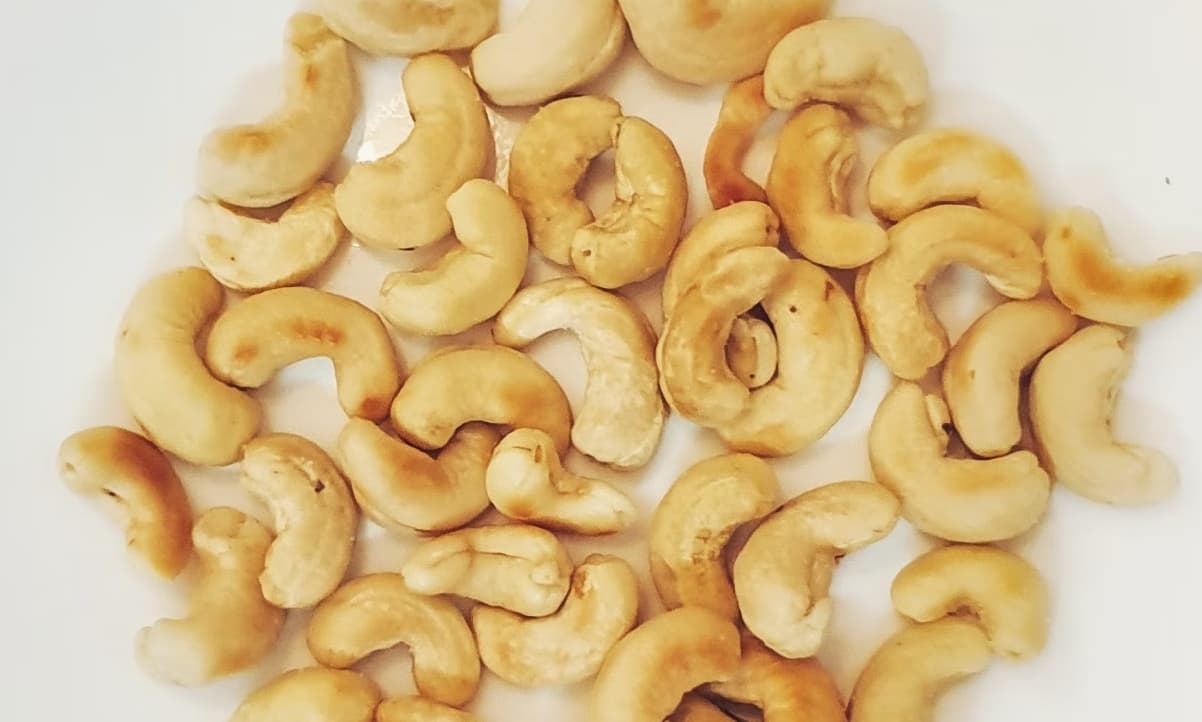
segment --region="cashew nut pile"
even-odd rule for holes
[[[200,146],[198,196],[186,202],[185,234],[201,265],[163,272],[138,290],[122,321],[113,356],[118,390],[138,431],[102,426],[73,434],[60,448],[59,472],[72,489],[104,501],[119,517],[130,553],[161,578],[187,580],[188,613],[152,623],[136,635],[136,658],[152,677],[197,686],[265,664],[291,614],[312,609],[304,634],[314,664],[273,674],[233,712],[232,722],[517,719],[472,701],[486,674],[520,687],[588,685],[581,715],[590,722],[719,722],[751,704],[767,722],[929,722],[938,692],[999,658],[1028,659],[1046,647],[1051,614],[1047,586],[1033,564],[988,543],[1012,540],[1046,520],[1054,484],[1096,502],[1128,506],[1166,500],[1178,485],[1175,465],[1160,451],[1116,440],[1110,420],[1135,348],[1130,329],[1167,313],[1202,283],[1202,253],[1170,257],[1142,267],[1115,259],[1097,217],[1082,208],[1047,213],[1033,176],[1009,147],[966,128],[926,128],[900,140],[859,177],[861,124],[908,132],[922,124],[931,95],[925,59],[905,32],[867,18],[826,18],[826,0],[531,0],[515,21],[499,23],[498,0],[322,0],[288,20],[285,105],[262,122],[216,130]],[[703,176],[714,209],[689,227],[687,169],[666,131],[589,88],[628,48],[666,76],[689,83],[731,82],[706,149]],[[867,660],[853,689],[841,691],[817,657],[839,641],[829,621],[855,618],[835,583],[840,559],[888,537],[900,522],[937,541],[893,578],[891,604],[908,622]],[[769,461],[819,445],[852,404],[870,350],[895,378],[865,434],[873,481],[810,479],[800,495]],[[348,42],[372,55],[412,56],[401,77],[415,128],[392,152],[336,172],[359,105]],[[317,356],[333,363],[341,431],[329,448],[279,429],[259,390],[287,365]],[[414,250],[453,234],[456,244],[426,270],[394,270],[377,280],[375,307],[313,286],[347,235],[364,247]],[[1003,297],[954,340],[926,298],[931,281],[953,263],[972,267]],[[190,465],[231,466],[247,494],[241,507],[192,508]],[[414,695],[386,699],[359,662],[399,644],[411,651]],[[570,331],[587,374],[579,399],[565,391],[543,352],[558,331]],[[742,166],[755,135],[777,110],[788,112],[766,179],[754,179]],[[727,452],[663,461],[673,412]],[[611,150],[616,179],[611,205],[595,216],[580,187],[593,160]],[[532,109],[509,154],[492,146],[489,105]],[[383,532],[409,548],[387,571],[363,574],[360,552]],[[674,481],[659,499],[648,499],[627,478],[644,467],[648,477]],[[641,541],[635,555],[579,552],[579,546]],[[485,176],[507,163],[508,186]]]

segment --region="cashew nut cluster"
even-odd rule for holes
[[[231,717],[230,722],[279,722],[285,720],[296,722],[372,722],[381,697],[380,689],[366,676],[353,671],[328,669],[323,667],[308,667],[285,672],[250,694]]]
[[[706,146],[703,167],[703,173],[713,208],[717,210],[738,202],[751,201],[768,202],[765,190],[745,173],[743,166],[747,154],[761,125],[771,116],[773,109],[763,97],[764,80],[762,75],[756,75],[732,84],[724,96],[716,123]]]
[[[390,699],[382,702],[376,710],[375,722],[479,722],[479,718],[467,712],[420,697],[409,696]]]
[[[497,22],[499,0],[317,0],[317,10],[333,30],[366,52],[381,56],[415,56],[434,51],[471,48],[490,33]]]
[[[833,679],[816,658],[798,659],[786,659],[772,652],[750,635],[743,635],[741,661],[734,676],[727,681],[708,685],[708,690],[715,695],[734,702],[753,705],[762,711],[764,722],[846,722],[843,700]]]

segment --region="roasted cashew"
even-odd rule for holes
[[[408,696],[389,699],[381,703],[376,711],[375,722],[479,722],[479,718],[467,712],[419,697]]]
[[[327,669],[323,667],[309,667],[285,672],[250,694],[235,712],[229,722],[371,722],[381,697],[378,687],[365,676],[353,671]]]
[[[684,696],[680,704],[672,714],[667,718],[667,722],[732,722],[732,718],[726,714],[719,708],[705,698],[695,693],[689,693]]]
[[[800,659],[785,659],[772,652],[750,635],[743,635],[741,660],[734,676],[729,681],[708,685],[709,691],[717,696],[736,702],[754,705],[762,710],[764,722],[846,722],[843,700],[833,678],[816,658]]]
[[[487,36],[497,23],[498,0],[389,0],[318,0],[317,9],[334,31],[366,52],[375,55],[415,56],[434,51],[470,48]]]
[[[772,380],[776,372],[779,355],[779,349],[774,330],[769,323],[750,314],[735,317],[725,349],[726,361],[732,373],[739,381],[752,390],[760,388]]]
[[[763,97],[763,75],[756,75],[732,84],[724,96],[716,123],[707,143],[703,165],[703,172],[713,209],[720,209],[737,202],[748,201],[768,202],[764,188],[748,177],[743,169],[745,158],[761,125],[771,116],[773,109]]]

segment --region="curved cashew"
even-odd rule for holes
[[[195,686],[250,668],[261,660],[275,645],[286,614],[263,599],[258,579],[273,535],[259,522],[232,508],[218,507],[207,510],[197,521],[191,535],[202,570],[191,595],[189,616],[181,619],[162,619],[138,633],[136,643],[138,662],[152,677],[183,685]]]
[[[402,83],[414,126],[407,139],[388,155],[375,161],[355,163],[336,189],[335,198],[339,216],[355,238],[373,247],[410,249],[435,243],[453,230],[447,206],[448,198],[468,180],[480,177],[487,165],[491,134],[484,108],[473,81],[446,55],[432,54],[413,58],[403,70]]]
[[[345,233],[335,209],[333,185],[326,183],[319,183],[295,200],[276,222],[264,221],[238,212],[218,202],[195,197],[185,206],[184,234],[206,269],[225,286],[237,290],[253,292],[300,283],[316,273],[332,256]]]
[[[394,345],[382,321],[372,310],[349,298],[307,287],[284,287],[252,296],[233,306],[216,320],[207,339],[206,358],[209,367],[218,378],[243,388],[258,388],[270,381],[282,368],[308,358],[327,356],[333,363],[340,405],[349,416],[379,419],[387,415],[389,405],[400,385],[400,369]]]
[[[764,722],[846,722],[843,701],[835,682],[817,659],[785,659],[770,651],[751,635],[743,635],[741,660],[735,674],[730,680],[709,685],[709,691],[723,698],[736,702],[754,705],[762,710]]]
[[[1106,326],[1089,326],[1078,332],[1041,360],[1032,376],[1030,388],[1030,412],[1034,433],[1042,455],[1055,479],[1075,492],[1093,500],[1116,505],[1137,505],[1161,501],[1173,493],[1178,483],[1177,469],[1169,458],[1155,449],[1115,441],[1109,422],[1131,360],[1131,341],[1123,330]]]
[[[488,464],[485,479],[488,498],[501,513],[510,518],[554,529],[589,535],[609,534],[623,530],[633,523],[637,515],[636,507],[625,494],[605,482],[574,475],[563,468],[553,441],[546,433],[535,429],[518,429],[507,435],[496,448]]]
[[[469,713],[419,697],[409,697],[392,698],[381,703],[376,711],[375,722],[479,722],[479,718]]]
[[[415,56],[434,51],[470,48],[487,36],[497,22],[498,0],[359,0],[318,0],[317,9],[333,30],[369,54],[388,56]]]
[[[902,516],[923,532],[955,542],[987,542],[1013,538],[1034,526],[1046,511],[1050,493],[1050,479],[1033,453],[1023,450],[988,460],[947,458],[950,420],[946,404],[937,396],[926,396],[919,385],[901,381],[885,396],[872,422],[869,437],[869,455],[875,477],[902,500]]]
[[[413,657],[413,680],[421,694],[444,704],[462,706],[475,695],[480,675],[480,663],[474,638],[462,614],[449,600],[417,594],[409,590],[399,574],[379,573],[352,579],[318,606],[305,633],[308,647],[317,663],[336,668],[348,668],[373,653],[403,644],[409,647]]]
[[[707,143],[703,165],[703,173],[713,208],[720,209],[737,202],[748,201],[767,202],[766,190],[746,175],[743,166],[747,154],[761,125],[771,116],[773,109],[763,97],[763,75],[756,75],[732,84],[724,96],[716,123]]]
[[[892,601],[898,612],[918,622],[931,622],[951,614],[967,610],[980,621],[995,652],[1004,656],[1022,658],[1038,654],[1044,647],[1047,630],[1047,590],[1037,570],[1018,556],[992,547],[955,545],[933,550],[917,558],[901,570],[892,584]]]
[[[607,655],[592,687],[588,708],[589,722],[661,722],[676,709],[685,693],[705,683],[727,680],[735,674],[740,658],[739,632],[730,620],[702,607],[681,607],[648,620],[621,639]]]
[[[459,246],[450,251],[433,266],[425,270],[390,273],[384,280],[380,293],[381,313],[396,327],[407,332],[431,336],[461,333],[497,314],[518,290],[526,270],[529,245],[526,223],[516,204],[506,192],[492,182],[476,179],[468,181],[446,200]]]
[[[282,608],[307,608],[315,605],[334,591],[343,579],[350,561],[358,524],[357,510],[349,489],[334,464],[320,447],[300,437],[289,434],[272,434],[254,439],[244,449],[241,480],[245,489],[268,506],[275,521],[276,537],[269,550],[260,580],[264,598]]]
[[[635,625],[638,606],[637,580],[628,563],[616,557],[593,554],[573,571],[570,591],[560,610],[553,615],[539,619],[528,619],[504,610],[486,606],[476,606],[472,611],[472,624],[484,664],[489,670],[509,683],[526,687],[575,684],[596,674],[609,651]]]
[[[357,106],[354,74],[344,41],[333,33],[317,15],[298,13],[289,20],[285,64],[286,100],[281,108],[259,123],[217,129],[204,140],[199,153],[199,185],[204,193],[231,204],[246,207],[270,207],[295,197],[310,189],[340,156],[354,123]]]
[[[168,579],[176,577],[187,563],[192,551],[192,512],[185,489],[166,456],[142,436],[118,427],[98,427],[75,433],[61,444],[58,457],[59,474],[73,491],[103,500],[112,500],[108,507],[123,524],[127,549],[155,574]]]
[[[224,292],[220,284],[201,268],[184,268],[161,274],[141,287],[125,312],[115,350],[115,367],[120,392],[126,406],[156,446],[194,464],[227,465],[238,459],[242,445],[257,433],[262,413],[258,402],[245,393],[221,383],[211,375],[196,351],[196,337],[206,324],[222,307]]]
[[[1021,440],[1022,428],[1019,416],[1020,379],[1045,353],[1071,336],[1077,327],[1077,317],[1055,301],[1050,299],[1005,302],[979,318],[964,334],[948,354],[942,377],[944,395],[959,436],[974,454],[985,457],[995,457],[1010,452]]]
[[[1190,296],[1202,281],[1202,252],[1169,256],[1143,266],[1124,263],[1113,255],[1102,224],[1096,215],[1084,208],[1070,208],[1049,217],[1044,244],[1049,284],[1056,297],[1076,314],[1095,321],[1123,326],[1138,326],[1167,312]]]
[[[571,563],[564,548],[551,532],[529,525],[504,525],[465,529],[423,542],[402,567],[401,573],[410,589],[422,594],[455,594],[531,617],[548,616],[559,608],[569,590]]]
[[[770,324],[754,316],[744,315],[735,318],[725,350],[727,364],[736,378],[751,390],[758,389],[771,381],[776,373],[779,356],[779,349],[774,330]]]
[[[735,560],[732,575],[739,607],[748,630],[779,655],[789,658],[811,657],[819,650],[832,610],[829,588],[837,559],[886,537],[896,525],[900,502],[878,483],[849,481],[818,487],[793,499],[758,525]]]
[[[733,588],[727,574],[723,557],[726,544],[739,526],[764,516],[773,509],[778,486],[775,474],[766,462],[749,454],[729,454],[698,462],[677,477],[657,507],[652,520],[649,538],[650,568],[654,584],[664,605],[670,609],[682,606],[705,607],[729,619],[736,619],[739,613]]]
[[[230,722],[276,722],[280,720],[295,722],[371,722],[381,696],[378,687],[365,676],[353,671],[327,669],[322,667],[311,667],[287,671],[250,694],[235,712]]]
[[[638,468],[649,462],[659,445],[667,410],[660,395],[655,357],[656,334],[636,305],[614,294],[600,290],[577,278],[560,278],[521,290],[497,317],[493,330],[494,339],[502,345],[521,348],[552,331],[563,329],[572,332],[579,341],[589,375],[584,398],[572,429],[572,442],[577,449],[600,462],[619,468]]]
[[[888,249],[889,241],[885,230],[875,223],[857,219],[848,214],[848,188],[850,177],[856,166],[859,149],[851,119],[844,111],[826,104],[816,104],[801,110],[788,121],[782,130],[767,182],[767,195],[785,227],[790,244],[807,259],[821,265],[839,268],[854,268],[870,262]]]
[[[1024,299],[1035,297],[1043,283],[1042,253],[1032,238],[1018,226],[987,211],[967,206],[946,205],[933,207],[911,215],[889,230],[890,249],[857,275],[856,298],[865,330],[873,349],[894,375],[907,380],[918,379],[945,358],[949,345],[947,335],[925,298],[926,285],[951,264],[962,263],[981,272],[996,291],[1009,298]]]
[[[891,129],[900,129],[915,125],[925,113],[929,90],[928,74],[923,58],[911,39],[903,31],[867,18],[840,17],[816,21],[793,30],[772,49],[764,70],[765,98],[772,107],[788,111],[814,100],[846,106],[866,122]]]
[[[724,713],[721,709],[698,694],[694,693],[685,694],[680,704],[672,714],[667,718],[667,722],[731,722],[733,718]]]
[[[868,180],[868,199],[873,212],[883,219],[898,221],[924,208],[940,203],[971,203],[1005,218],[1035,237],[1042,230],[1043,216],[1038,190],[1023,163],[1012,151],[994,139],[963,129],[936,129],[922,132],[903,140],[884,153],[875,163]]]

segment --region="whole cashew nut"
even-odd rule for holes
[[[373,681],[356,672],[315,667],[309,667],[285,672],[250,694],[235,712],[229,722],[277,722],[283,720],[291,722],[371,722],[381,697],[380,691]]]
[[[843,700],[833,679],[816,658],[798,659],[782,658],[765,647],[751,635],[743,635],[741,660],[734,676],[728,681],[709,685],[708,690],[715,695],[736,702],[754,705],[762,710],[764,722],[846,722]]]
[[[479,722],[479,718],[469,713],[419,697],[408,696],[390,699],[381,703],[376,711],[375,722]]]
[[[724,96],[716,123],[707,143],[703,165],[703,173],[713,208],[717,210],[738,202],[747,201],[768,202],[764,188],[748,177],[743,169],[745,158],[761,125],[771,116],[773,109],[763,97],[763,75],[756,75],[732,84]]]
[[[491,32],[497,21],[499,0],[347,0],[319,0],[316,8],[333,30],[369,54],[381,56],[415,56],[434,51],[469,48],[477,44]]]

